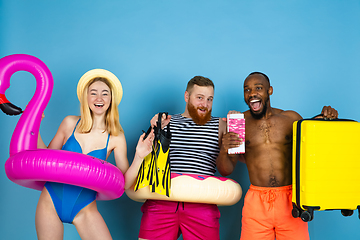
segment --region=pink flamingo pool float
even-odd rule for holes
[[[8,115],[17,115],[22,113],[13,133],[10,144],[10,155],[5,164],[5,172],[10,180],[22,186],[38,190],[42,190],[46,182],[58,182],[87,188],[97,192],[96,200],[109,200],[118,198],[124,193],[124,177],[120,170],[112,164],[102,160],[89,156],[80,153],[76,153],[63,150],[41,149],[37,148],[38,135],[41,121],[41,117],[51,97],[53,86],[53,78],[49,69],[42,61],[35,57],[24,54],[13,54],[0,59],[0,109]],[[14,105],[5,98],[5,91],[10,87],[10,78],[16,71],[27,71],[34,75],[37,83],[35,93],[31,100],[23,112],[20,108]]]

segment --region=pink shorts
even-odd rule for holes
[[[252,240],[256,239],[267,240],[293,240],[309,240],[308,225],[299,218],[292,218],[292,186],[274,187],[259,187],[251,185],[245,197],[243,210],[242,223],[241,240]]]
[[[195,239],[218,240],[220,239],[219,232],[219,223],[220,213],[218,207],[213,204],[189,203],[155,200],[147,200],[140,209],[143,213],[140,227],[139,238],[151,240],[176,240],[182,234],[184,239]]]

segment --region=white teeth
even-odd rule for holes
[[[257,102],[261,100],[255,99],[254,99],[249,102]]]

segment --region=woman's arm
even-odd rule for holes
[[[110,141],[113,146],[114,156],[116,165],[121,171],[125,176],[125,173],[128,169],[129,168],[129,164],[127,156],[127,148],[125,136],[123,133],[121,133],[117,136],[111,136]]]
[[[144,141],[144,139],[145,133],[141,135],[138,141],[134,158],[132,163],[130,167],[127,171],[125,175],[125,180],[126,178],[125,185],[125,189],[127,189],[132,186],[132,185],[136,179],[140,167],[142,163],[144,158],[149,154],[151,153],[154,136],[154,134],[153,129]]]
[[[40,136],[40,132],[39,130],[38,139],[37,148],[40,149],[47,149],[47,147],[43,141],[41,135]]]
[[[38,148],[58,149],[61,149],[64,143],[68,136],[70,136],[79,118],[78,116],[68,116],[63,119],[63,120],[58,129],[57,132],[54,137],[51,141],[48,146],[46,146],[41,137],[40,133],[39,131],[38,144]]]
[[[132,185],[136,179],[139,169],[143,160],[152,150],[152,142],[154,138],[153,130],[145,140],[143,139],[145,133],[141,135],[138,141],[134,158],[130,167],[126,155],[126,143],[125,136],[122,134],[116,137],[116,141],[117,145],[114,149],[114,154],[115,160],[117,167],[121,170],[125,177],[125,189],[127,189],[132,186]]]

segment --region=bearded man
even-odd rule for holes
[[[297,112],[273,108],[270,103],[270,97],[273,93],[273,88],[270,84],[269,78],[262,72],[253,72],[247,76],[244,82],[244,99],[249,108],[244,114],[245,118],[245,140],[240,138],[235,133],[227,133],[223,135],[217,167],[221,175],[226,176],[232,173],[238,160],[246,163],[251,185],[245,197],[244,202],[242,221],[241,240],[309,240],[307,223],[303,222],[300,218],[293,218],[291,214],[292,206],[291,200],[292,188],[292,149],[293,123],[303,118]],[[324,106],[321,113],[324,118],[338,118],[338,112],[329,106]],[[227,149],[238,146],[245,141],[245,154],[229,155]],[[238,113],[233,110],[228,113]]]
[[[162,117],[162,129],[169,123],[172,136],[169,151],[171,172],[180,173],[206,175],[213,176],[216,170],[216,162],[219,152],[219,141],[227,123],[217,117],[212,117],[211,113],[214,96],[214,84],[210,79],[200,76],[196,76],[188,82],[184,97],[186,104],[184,113],[166,117],[164,113]],[[152,200],[147,200],[141,208],[143,214],[140,228],[139,239],[162,239],[167,240],[172,239],[177,239],[182,234],[184,239],[199,239],[216,240],[220,239],[219,232],[219,223],[220,213],[216,204],[209,204]],[[152,126],[156,125],[158,117],[156,114],[151,121]]]

